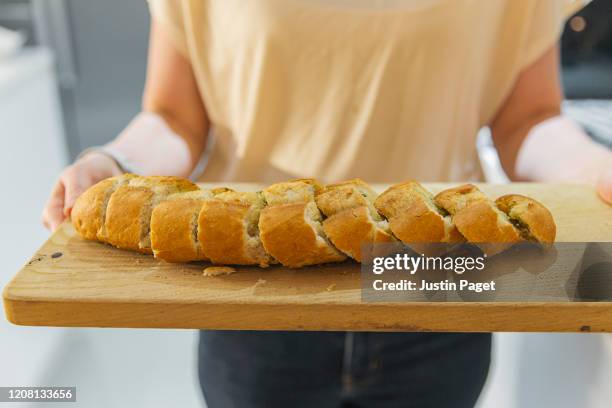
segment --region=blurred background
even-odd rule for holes
[[[104,143],[115,136],[139,110],[145,72],[148,26],[148,11],[144,0],[0,0],[0,175],[4,192],[0,207],[2,262],[0,286],[4,286],[49,234],[38,223],[42,206],[58,173],[84,148]],[[32,328],[12,326],[0,317],[0,385],[77,386],[78,403],[66,406],[101,407],[131,407],[202,406],[196,373],[195,349],[196,331]],[[609,407],[612,398],[612,338],[606,335],[532,334],[495,334],[494,361],[488,383],[479,403],[479,407]],[[594,139],[612,147],[612,0],[595,0],[585,9],[569,20],[562,38],[563,80],[567,98],[563,109],[584,126]],[[487,131],[482,129],[477,143],[487,178],[493,182],[506,182]]]

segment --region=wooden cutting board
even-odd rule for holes
[[[102,327],[231,329],[294,330],[413,331],[564,331],[612,332],[612,302],[425,302],[365,303],[361,301],[359,265],[351,262],[292,270],[277,266],[268,268],[242,267],[236,274],[207,278],[201,274],[206,264],[170,264],[158,261],[149,256],[118,250],[102,244],[81,239],[69,224],[64,224],[42,246],[4,289],[4,307],[8,320],[19,325]],[[492,197],[507,193],[522,193],[540,200],[553,212],[558,228],[558,241],[575,242],[612,242],[612,207],[601,202],[592,188],[578,185],[511,184],[507,185],[481,185],[482,189]],[[258,185],[243,184],[232,187],[248,190],[258,190]],[[433,192],[449,186],[442,184],[429,184]],[[374,186],[380,192],[385,186]]]

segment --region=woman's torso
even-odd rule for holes
[[[273,181],[294,177],[314,176],[325,182],[357,177],[372,181],[396,181],[407,178],[453,181],[479,179],[480,174],[474,140],[479,128],[489,122],[509,92],[529,53],[531,21],[523,21],[533,14],[534,0],[258,0],[246,2],[239,0],[209,1],[181,1],[179,16],[185,49],[190,59],[211,120],[216,141],[210,163],[203,176],[203,180]]]

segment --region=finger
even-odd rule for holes
[[[78,171],[67,171],[64,176],[63,179],[65,187],[65,196],[63,206],[63,214],[68,218],[76,200],[82,193],[85,189],[86,182],[85,181]]]
[[[612,167],[605,169],[601,175],[598,182],[597,189],[598,187],[598,192],[601,198],[609,204],[612,204]]]
[[[65,191],[63,183],[60,181],[56,183],[43,211],[43,224],[52,231],[56,229],[64,220],[66,218],[63,211],[64,205],[64,191]]]

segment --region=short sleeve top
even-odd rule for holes
[[[356,0],[149,0],[151,15],[162,25],[179,51],[189,59],[210,118],[216,146],[202,180],[270,182],[295,177],[316,177],[325,182],[357,177],[376,182],[390,182],[410,178],[426,181],[453,181],[476,180],[481,177],[475,146],[477,131],[490,122],[510,92],[520,72],[557,42],[566,17],[581,7],[585,1],[567,0]]]

